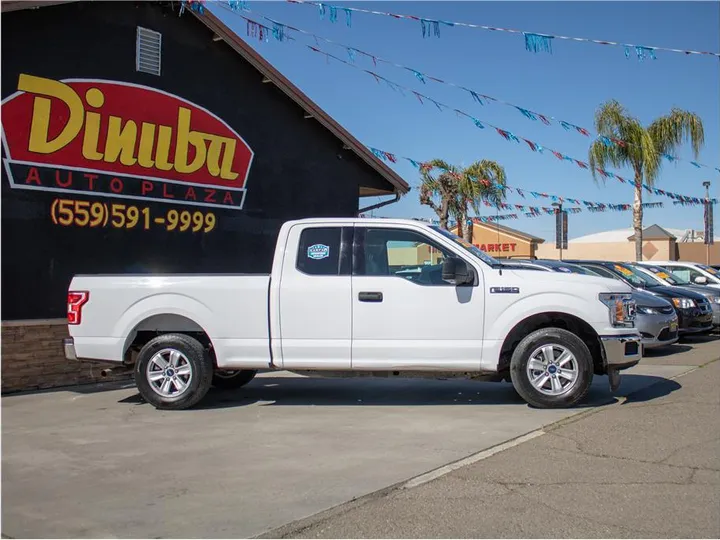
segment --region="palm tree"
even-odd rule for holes
[[[434,159],[421,165],[421,174],[422,182],[420,188],[420,204],[428,206],[435,212],[439,219],[441,228],[448,230],[448,221],[451,210],[451,206],[456,204],[458,196],[458,186],[455,168],[450,165],[443,160],[439,159]],[[432,175],[434,168],[440,171],[436,177]]]
[[[463,227],[467,221],[469,207],[477,213],[481,202],[485,200],[493,204],[498,204],[504,199],[506,175],[503,167],[494,161],[486,160],[476,162],[465,168],[455,167],[440,159],[435,159],[424,164],[421,168],[422,183],[420,189],[420,203],[429,206],[438,216],[441,227],[447,230],[450,214],[457,220],[458,229],[457,234],[470,243],[472,238],[472,227]],[[434,177],[432,173],[436,168],[440,173]]]
[[[451,211],[458,223],[458,235],[464,238],[467,242],[472,243],[472,236],[473,226],[467,223],[469,207],[473,209],[476,214],[480,211],[479,206],[482,201],[486,201],[495,206],[499,204],[506,198],[506,175],[503,167],[495,161],[487,160],[480,160],[459,171],[458,186],[458,202],[451,207]]]
[[[589,162],[593,177],[597,181],[596,167],[605,168],[608,164],[617,167],[630,165],[634,171],[634,188],[633,221],[636,257],[637,262],[642,260],[642,222],[643,218],[642,197],[642,184],[653,186],[659,175],[662,163],[662,154],[671,154],[685,141],[689,140],[696,160],[700,149],[704,142],[704,131],[701,119],[694,113],[673,107],[669,114],[656,119],[646,128],[635,118],[616,100],[611,100],[601,105],[595,116],[596,131],[602,136],[616,141],[597,139],[591,146],[589,153]]]

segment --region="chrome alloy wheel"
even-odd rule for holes
[[[192,367],[187,357],[177,349],[167,348],[161,350],[154,354],[147,364],[146,373],[147,380],[154,391],[162,397],[176,397],[187,391],[193,376]]]
[[[529,381],[537,391],[549,396],[557,396],[567,393],[576,384],[579,374],[579,365],[574,355],[566,348],[557,344],[546,344],[536,349],[530,356],[526,370]]]

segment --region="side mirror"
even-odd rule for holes
[[[694,283],[701,285],[703,285],[707,284],[708,281],[706,277],[704,276],[698,276],[694,278]]]
[[[463,260],[456,257],[448,257],[443,261],[442,270],[442,279],[457,286],[474,284],[475,278],[475,271]]]

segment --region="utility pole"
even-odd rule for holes
[[[706,246],[706,264],[710,265],[710,247],[714,242],[714,237],[713,230],[714,226],[713,221],[713,210],[710,198],[709,189],[711,182],[709,181],[704,181],[703,186],[705,187],[704,216],[704,242]]]
[[[563,248],[567,249],[567,212],[562,210],[562,203],[555,202],[551,205],[555,207],[556,225],[556,249],[559,249],[559,260],[562,261],[563,253]]]

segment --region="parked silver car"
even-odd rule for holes
[[[672,304],[663,298],[640,290],[634,290],[632,294],[637,306],[637,311],[635,325],[641,334],[643,348],[656,348],[670,345],[678,341],[678,315]],[[539,270],[582,274],[600,276],[596,272],[577,265],[555,260],[536,260],[513,259],[503,264],[510,267],[529,268]]]

